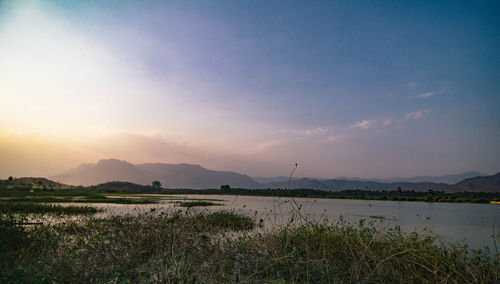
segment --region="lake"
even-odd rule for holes
[[[223,195],[150,195],[168,198],[191,199],[195,198],[204,199],[217,199],[221,206],[199,207],[191,210],[202,211],[225,210],[231,210],[254,217],[258,220],[262,219],[265,227],[271,229],[287,223],[290,218],[295,214],[295,221],[301,223],[301,218],[297,214],[297,207],[300,207],[300,214],[304,219],[320,221],[336,222],[341,218],[348,222],[355,223],[363,219],[367,221],[373,221],[382,228],[400,226],[403,231],[423,233],[430,231],[434,234],[438,235],[443,243],[454,242],[467,245],[472,248],[476,249],[488,246],[493,253],[495,249],[493,238],[494,232],[498,244],[500,240],[500,205],[486,204],[409,202],[389,201],[331,199],[267,197]],[[107,210],[101,215],[116,214],[135,214],[143,212],[148,212],[153,208],[158,211],[170,211],[175,208],[185,210],[185,208],[178,207],[168,199],[163,199],[157,204],[135,205],[111,204],[85,204]]]

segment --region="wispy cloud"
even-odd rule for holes
[[[302,129],[280,129],[277,131],[281,134],[286,136],[285,139],[281,139],[273,140],[272,147],[276,143],[281,144],[286,141],[299,140],[304,140],[320,142],[339,142],[346,137],[345,135],[332,130],[333,129],[322,127],[316,127],[318,128]],[[268,142],[264,142],[256,148],[262,148],[263,146],[267,146]]]
[[[284,134],[304,135],[305,136],[313,136],[322,135],[330,133],[330,130],[326,128],[320,127],[316,127],[318,128],[304,129],[281,129],[277,131]]]
[[[386,119],[388,118],[384,119],[383,118],[382,125],[385,126],[390,126],[392,124],[392,120],[390,119]]]
[[[417,84],[416,82],[409,82],[407,85],[408,88],[412,88],[418,85]]]
[[[410,112],[405,115],[407,116],[405,116],[407,120],[414,119],[418,119],[422,117],[425,113],[431,112],[431,109],[429,108],[426,109],[414,112]]]
[[[345,135],[344,135],[338,134],[340,135],[329,135],[326,139],[326,141],[333,142],[338,142],[342,141],[345,137]]]
[[[373,126],[374,126],[375,121],[373,120],[364,120],[357,122],[349,127],[354,128],[360,128],[367,129],[372,127]]]
[[[413,98],[427,98],[433,96],[437,94],[436,92],[426,92],[428,93],[423,93],[416,96]]]
[[[300,132],[300,134],[304,135],[311,136],[319,135],[328,133],[329,131],[328,129],[320,127],[316,128],[310,129],[306,129],[306,130]]]
[[[269,149],[280,145],[286,142],[288,140],[284,139],[276,139],[274,140],[267,141],[260,143],[256,144],[251,150],[253,152],[259,152],[269,150]]]

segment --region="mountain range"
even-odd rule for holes
[[[50,178],[65,184],[90,186],[111,181],[126,181],[149,186],[153,180],[159,180],[165,188],[180,188],[197,189],[218,188],[222,185],[227,184],[233,187],[256,189],[267,188],[288,188],[288,178],[284,176],[267,178],[253,178],[247,175],[234,172],[209,170],[198,165],[186,164],[169,164],[159,163],[133,164],[123,161],[114,159],[102,160],[95,164],[83,164],[78,167]],[[431,177],[421,176],[410,178],[397,178],[373,180],[350,178],[323,179],[307,178],[293,179],[291,189],[301,188],[316,189],[331,191],[338,191],[352,189],[387,190],[395,190],[399,188],[405,190],[426,191],[430,189],[447,192],[470,191],[477,191],[500,192],[500,173],[492,176],[478,176],[482,174],[475,172],[466,172],[461,174]]]
[[[234,187],[253,188],[258,188],[260,185],[248,176],[234,172],[220,171],[215,171],[204,168],[198,165],[184,164],[172,164],[154,163],[139,164],[135,165],[127,162],[114,159],[101,160],[96,164],[84,164],[76,168],[50,178],[60,182],[72,185],[80,185],[89,186],[111,181],[126,181],[143,185],[150,185],[153,180],[159,180],[164,187],[171,188],[184,188],[195,189],[218,188],[223,184],[229,184]]]
[[[336,179],[354,180],[361,181],[369,181],[385,183],[409,182],[413,183],[420,182],[428,182],[439,183],[454,184],[468,178],[480,176],[486,176],[488,175],[483,173],[472,171],[468,171],[470,172],[465,172],[457,174],[451,174],[439,176],[427,176],[403,177],[394,177],[382,179],[374,178],[370,178],[370,179],[354,177],[353,178],[345,177],[337,177]]]

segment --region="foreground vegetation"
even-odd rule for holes
[[[217,212],[210,214],[195,214],[188,210],[166,213],[152,212],[138,216],[115,216],[104,219],[88,218],[49,225],[25,226],[12,214],[2,213],[0,219],[0,281],[4,283],[35,282],[119,283],[138,282],[183,282],[194,283],[233,282],[256,283],[268,282],[279,283],[302,282],[453,282],[463,283],[474,282],[490,283],[499,277],[499,255],[491,257],[488,251],[472,251],[462,246],[436,247],[434,237],[430,235],[405,234],[398,229],[379,230],[372,224],[348,224],[341,221],[334,225],[305,222],[270,231],[251,230],[256,225],[252,219],[229,212]]]
[[[26,202],[0,202],[0,214],[44,214],[67,215],[92,214],[97,213],[102,211],[93,207],[85,206],[63,206],[43,204],[37,204]]]
[[[208,201],[175,201],[174,204],[175,202],[178,206],[190,208],[193,207],[200,207],[215,206],[219,206],[224,205],[220,203],[216,203]]]

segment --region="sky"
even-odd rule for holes
[[[0,1],[0,178],[11,176],[52,176],[84,163],[94,163],[101,159],[114,158],[136,163],[154,162],[199,164],[210,169],[235,171],[254,176],[288,175],[294,164],[299,163],[295,176],[327,178],[342,176],[371,178],[447,174],[473,170],[489,174],[500,172],[500,2],[495,1]]]

